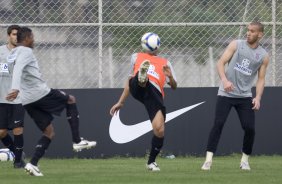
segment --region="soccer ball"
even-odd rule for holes
[[[141,41],[142,48],[147,51],[153,52],[153,51],[157,50],[160,46],[160,39],[158,35],[154,33],[150,32],[146,33],[142,36]]]
[[[14,161],[15,156],[14,153],[7,148],[3,149],[0,149],[0,161]]]

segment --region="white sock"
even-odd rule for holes
[[[212,152],[207,151],[206,154],[206,162],[212,162],[213,154]]]
[[[248,155],[244,153],[242,153],[241,163],[242,162],[248,162],[249,155]]]

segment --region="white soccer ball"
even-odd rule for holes
[[[0,161],[14,161],[15,156],[14,153],[7,148],[3,149],[0,149]]]
[[[150,32],[146,33],[142,36],[141,41],[142,48],[147,51],[153,52],[153,51],[157,50],[160,46],[160,39],[158,35],[154,33]]]

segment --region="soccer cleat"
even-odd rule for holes
[[[151,171],[160,171],[160,169],[157,164],[156,162],[152,162],[152,163],[146,165],[147,169]]]
[[[82,151],[84,149],[89,149],[95,147],[97,143],[94,141],[89,141],[82,138],[81,137],[81,141],[78,143],[73,143],[73,150],[76,152]]]
[[[140,66],[138,74],[138,78],[139,86],[140,84],[143,88],[148,80],[147,73],[150,66],[150,62],[147,60],[145,60]]]
[[[38,167],[31,164],[32,163],[27,163],[25,167],[26,172],[31,175],[34,176],[43,176],[43,175],[40,171]]]
[[[251,170],[250,166],[248,162],[241,162],[240,165],[240,169],[243,170]]]
[[[25,157],[25,152],[22,152],[21,158],[20,162],[15,162],[14,160],[14,168],[18,169],[19,168],[24,168],[26,165],[25,160],[24,162],[26,155]]]
[[[201,168],[201,169],[206,171],[211,169],[212,163],[211,161],[205,161]]]
[[[13,163],[14,165],[15,170],[16,169],[25,168],[26,164],[24,160],[20,160],[20,162],[15,162]]]

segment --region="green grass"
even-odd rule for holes
[[[146,158],[122,158],[100,159],[42,159],[40,162],[40,167],[45,177],[33,177],[26,174],[23,169],[14,169],[11,162],[0,162],[0,184],[60,184],[82,184],[87,183],[104,184],[119,183],[123,184],[130,183],[162,183],[160,184],[170,183],[175,184],[180,183],[203,184],[260,184],[282,183],[282,156],[255,156],[250,158],[251,171],[243,171],[239,169],[240,155],[233,155],[224,157],[215,157],[213,161],[213,166],[211,171],[201,171],[200,168],[204,160],[204,157],[184,157],[172,159],[158,158],[157,162],[160,166],[162,172],[152,173],[145,169]]]

